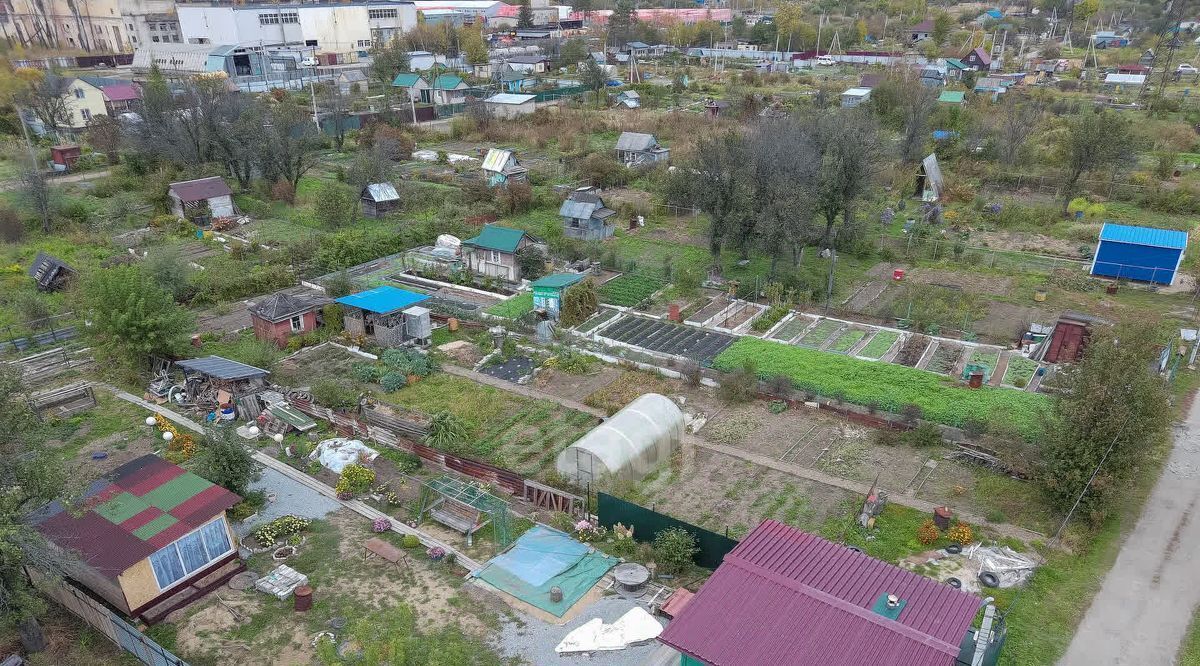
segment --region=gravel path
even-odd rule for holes
[[[553,650],[570,631],[599,616],[605,623],[612,623],[637,604],[617,596],[609,596],[598,600],[573,620],[562,626],[555,626],[519,612],[515,613],[519,621],[505,620],[496,641],[496,647],[504,657],[520,658],[530,664],[602,664],[606,666],[640,666],[650,662],[662,645],[655,641],[621,650],[589,654],[584,653],[560,656]],[[658,618],[661,623],[666,624],[662,618]]]
[[[1060,664],[1071,666],[1079,665],[1172,664],[1200,599],[1200,567],[1196,566],[1195,556],[1200,550],[1200,520],[1192,520],[1200,495],[1200,402],[1194,401],[1185,422],[1177,427],[1174,448],[1133,532],[1127,538],[1114,565],[1092,603]]]
[[[276,501],[266,504],[250,525],[238,524],[234,529],[241,537],[249,533],[252,528],[284,515],[291,514],[310,519],[319,519],[342,508],[341,503],[325,496],[313,489],[271,468],[264,468],[260,479],[250,484],[249,489],[277,494]]]

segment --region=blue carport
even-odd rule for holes
[[[1173,284],[1188,242],[1188,233],[1183,231],[1106,223],[1101,230],[1091,269],[1091,275],[1127,279],[1165,285]]]

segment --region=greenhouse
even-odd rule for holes
[[[581,485],[610,476],[617,479],[639,480],[661,463],[668,460],[681,441],[684,425],[684,415],[674,402],[659,394],[649,393],[641,396],[583,436],[559,455],[556,464],[558,472]]]

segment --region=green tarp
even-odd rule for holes
[[[581,598],[616,564],[618,560],[574,539],[560,531],[539,525],[524,533],[510,549],[490,560],[475,576],[500,590],[559,618]],[[550,590],[555,587],[562,591],[562,601],[551,601]]]

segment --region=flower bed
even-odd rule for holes
[[[599,289],[599,302],[632,308],[663,287],[664,283],[656,278],[639,275],[625,274],[617,277],[603,284]]]
[[[851,349],[865,337],[866,332],[860,329],[849,329],[841,334],[829,347],[829,351],[841,353],[847,353]]]
[[[830,320],[822,320],[812,329],[799,340],[797,344],[810,347],[818,347],[825,342],[837,329],[841,327],[841,323]]]
[[[789,376],[797,388],[826,396],[837,396],[858,405],[874,405],[887,412],[898,413],[905,405],[914,404],[921,407],[925,419],[948,425],[961,426],[968,418],[1002,419],[1014,425],[1029,440],[1040,434],[1040,416],[1050,405],[1045,395],[988,387],[973,390],[954,386],[930,373],[897,365],[883,364],[752,338],[741,338],[715,358],[713,366],[726,372],[741,367],[746,360],[753,360],[761,377],[767,378],[780,374]]]
[[[885,330],[879,330],[875,334],[859,353],[860,356],[873,359],[878,359],[884,356],[891,348],[900,336],[897,332]]]

